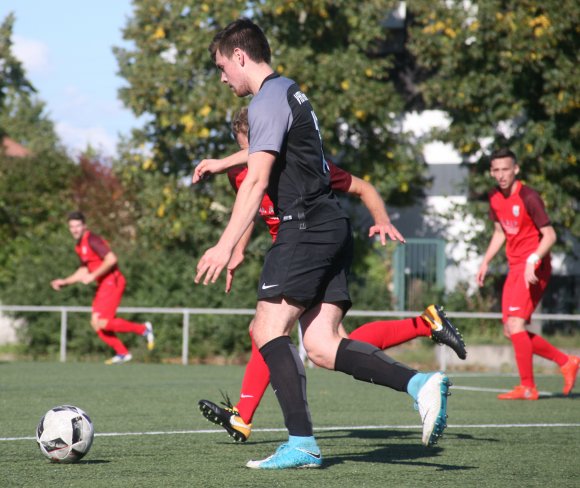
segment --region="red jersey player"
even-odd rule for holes
[[[117,337],[116,333],[134,333],[145,337],[147,341],[147,346],[150,351],[154,348],[154,337],[151,322],[142,324],[131,322],[115,316],[125,288],[126,281],[117,264],[117,258],[105,240],[87,229],[84,215],[80,212],[71,212],[68,216],[68,224],[69,230],[76,243],[75,250],[81,262],[80,267],[71,275],[63,279],[56,279],[51,282],[52,288],[58,291],[63,287],[79,282],[85,284],[96,282],[97,288],[92,305],[91,325],[102,341],[114,349],[116,355],[105,362],[108,364],[120,364],[131,360],[132,356],[121,340]]]
[[[385,349],[421,336],[429,337],[436,342],[450,346],[460,358],[465,359],[466,355],[465,345],[459,333],[446,317],[440,306],[430,305],[421,316],[409,319],[371,322],[359,327],[348,335],[341,324],[339,331],[342,336],[372,344],[381,349]],[[208,400],[201,400],[198,405],[202,413],[208,420],[223,427],[234,440],[244,443],[250,435],[252,418],[269,383],[269,370],[252,337],[252,352],[245,371],[239,400],[234,407],[226,396],[223,408]],[[352,175],[328,161],[332,190],[359,196],[368,209],[375,223],[369,230],[369,237],[379,234],[382,244],[386,245],[386,234],[391,240],[405,242],[397,229],[391,224],[382,199],[376,190],[371,184]],[[243,108],[234,117],[232,124],[233,132],[242,151],[221,160],[204,160],[196,168],[192,180],[195,184],[202,179],[204,173],[214,173],[226,170],[233,189],[237,191],[247,172],[246,165],[235,165],[246,162],[248,144],[248,130],[247,109]],[[227,266],[226,291],[230,292],[235,270],[243,261],[245,247],[249,241],[253,226],[250,227],[234,250],[230,261]],[[267,225],[273,241],[275,241],[280,222],[271,199],[265,194],[258,212]],[[252,324],[250,324],[250,336],[252,336]]]
[[[490,217],[494,223],[494,231],[476,278],[479,286],[483,285],[489,263],[507,240],[506,253],[509,266],[509,272],[504,285],[502,299],[502,311],[505,336],[512,341],[521,382],[515,389],[497,397],[503,400],[537,400],[539,395],[535,385],[533,371],[533,355],[537,354],[558,364],[564,377],[563,394],[568,395],[573,388],[580,363],[580,357],[568,356],[538,335],[527,331],[526,327],[546,288],[551,274],[550,249],[556,241],[556,235],[539,194],[516,179],[519,169],[514,153],[508,149],[500,149],[491,155],[491,175],[499,185],[490,194]]]

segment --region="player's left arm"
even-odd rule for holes
[[[535,273],[535,270],[540,261],[545,257],[556,242],[557,238],[554,228],[550,224],[539,229],[541,236],[537,249],[527,258],[524,276],[527,285],[535,284],[538,282],[538,278]]]
[[[110,250],[104,257],[102,263],[97,269],[83,277],[82,281],[84,284],[88,284],[94,281],[103,276],[109,272],[117,265],[118,261],[117,256]]]
[[[353,175],[352,180],[347,192],[359,197],[369,211],[374,221],[374,225],[369,228],[369,237],[379,234],[382,245],[386,245],[386,235],[393,241],[398,241],[404,243],[405,239],[391,222],[387,211],[383,201],[380,195],[374,186],[368,182]]]

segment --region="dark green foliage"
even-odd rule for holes
[[[400,123],[406,111],[414,109],[442,109],[451,116],[450,130],[430,136],[452,143],[470,164],[469,201],[463,212],[485,222],[485,236],[475,233],[470,244],[482,251],[491,230],[484,193],[494,184],[487,176],[486,139],[493,146],[509,143],[519,156],[524,180],[541,193],[561,240],[580,234],[578,204],[580,191],[577,162],[579,134],[577,2],[481,0],[466,10],[464,2],[407,2],[406,48],[394,54],[389,48],[395,34],[384,27],[384,20],[399,1],[240,1],[209,2],[136,0],[123,34],[133,47],[114,50],[126,85],[119,94],[127,107],[146,121],[119,148],[119,158],[111,163],[90,152],[75,162],[61,150],[51,122],[18,60],[11,54],[13,16],[6,17],[0,27],[0,136],[7,134],[33,151],[31,157],[16,160],[0,156],[0,300],[5,304],[90,305],[94,286],[75,285],[57,293],[48,287],[51,279],[72,273],[78,264],[64,218],[67,211],[78,208],[86,212],[91,229],[109,239],[128,281],[123,306],[252,308],[255,303],[255,288],[269,237],[260,222],[230,295],[223,294],[224,278],[209,288],[192,284],[198,258],[218,239],[227,222],[234,196],[225,177],[217,176],[192,189],[185,183],[198,159],[223,156],[236,149],[228,127],[233,111],[246,104],[221,83],[206,49],[216,31],[241,15],[250,15],[264,28],[273,48],[272,66],[277,72],[295,79],[312,101],[321,124],[327,155],[355,174],[375,184],[388,204],[405,205],[421,198],[425,181],[420,142],[401,132]],[[368,224],[354,206],[348,206],[356,234],[356,252],[351,291],[356,309],[391,310],[392,246],[384,250],[366,238]],[[248,350],[247,326],[250,317],[191,317],[191,356],[238,356]],[[141,360],[160,361],[181,356],[181,315],[123,315],[129,319],[154,321],[158,339],[158,349],[149,356],[140,337],[123,336]],[[26,314],[25,340],[29,354],[36,356],[58,354],[59,318],[56,314]],[[440,290],[427,290],[421,298],[445,301],[449,310],[497,311],[497,285],[491,281],[479,296],[470,296],[463,287],[445,297]],[[90,328],[87,314],[69,315],[70,355],[97,357],[110,353]],[[485,323],[466,321],[462,331],[485,335]],[[497,283],[505,271],[498,256],[491,271]]]
[[[441,109],[451,116],[450,130],[435,134],[437,138],[450,142],[466,160],[472,161],[469,184],[472,202],[463,209],[466,214],[486,219],[486,206],[480,203],[494,183],[488,176],[489,164],[487,157],[495,147],[510,146],[518,156],[522,179],[541,194],[560,239],[568,241],[570,234],[580,236],[580,219],[578,208],[580,182],[577,157],[580,149],[580,98],[578,66],[579,39],[577,21],[580,11],[579,3],[572,1],[515,1],[483,0],[471,4],[467,9],[463,2],[413,2],[410,6],[413,21],[409,28],[409,47],[418,62],[431,75],[421,84],[421,93],[428,107]],[[480,250],[488,241],[478,235],[473,244]]]
[[[9,14],[0,25],[0,113],[3,113],[7,104],[7,97],[12,96],[28,98],[36,91],[30,82],[26,77],[24,69],[20,61],[12,54],[12,32],[15,19],[14,14]],[[0,138],[6,135],[8,128],[6,121],[0,118]]]

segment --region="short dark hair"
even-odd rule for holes
[[[67,221],[75,220],[80,221],[86,224],[86,220],[84,214],[80,211],[72,211],[68,213],[67,217]]]
[[[492,152],[490,156],[490,163],[495,160],[498,159],[507,158],[511,158],[514,164],[517,164],[517,159],[515,153],[508,148],[503,147]]]
[[[243,49],[253,62],[265,62],[269,64],[271,60],[271,52],[269,44],[265,35],[260,27],[247,18],[241,18],[232,22],[222,30],[215,35],[208,49],[215,63],[217,50],[227,58],[231,57],[235,48]]]
[[[247,136],[249,131],[248,112],[247,107],[243,107],[235,112],[233,116],[231,125],[234,136],[236,136],[239,134],[243,134]]]

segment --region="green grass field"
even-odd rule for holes
[[[342,374],[316,369],[308,369],[309,400],[317,436],[325,461],[323,469],[264,472],[244,468],[246,460],[267,457],[286,437],[279,408],[272,392],[268,391],[254,421],[254,431],[248,443],[235,445],[223,431],[204,420],[197,409],[198,399],[220,400],[220,388],[237,397],[243,369],[235,366],[194,366],[139,364],[108,366],[92,363],[68,363],[17,362],[0,364],[0,487],[267,487],[354,487],[513,487],[518,486],[571,487],[580,485],[580,464],[577,457],[580,444],[580,395],[576,393],[567,398],[560,396],[562,377],[551,375],[537,377],[539,390],[554,393],[535,402],[503,402],[496,400],[496,393],[517,383],[516,377],[467,374],[450,375],[454,384],[449,402],[449,426],[442,441],[433,448],[422,447],[419,418],[408,395],[353,380]],[[35,427],[43,414],[51,407],[66,403],[86,409],[94,423],[96,436],[90,453],[76,465],[52,464],[41,455],[34,440]]]

